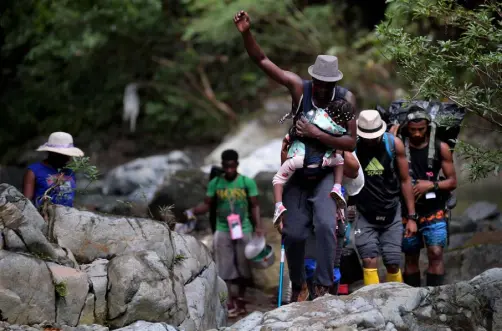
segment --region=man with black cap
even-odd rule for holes
[[[417,235],[403,239],[403,250],[405,258],[404,282],[411,286],[419,287],[421,283],[421,276],[419,266],[420,249],[426,246],[429,265],[427,270],[426,281],[426,286],[439,286],[443,284],[444,274],[443,250],[447,243],[447,224],[445,212],[445,205],[451,191],[456,188],[456,174],[450,149],[447,143],[441,141],[435,137],[435,127],[429,113],[417,105],[413,105],[408,108],[406,121],[402,129],[406,155],[408,159],[411,175],[414,182],[413,191],[416,201],[416,211],[419,218]],[[439,180],[439,174],[442,169],[445,180]],[[396,125],[390,129],[396,133],[400,127]],[[407,223],[406,213],[403,213],[403,224]]]
[[[309,73],[312,77],[312,81],[303,81],[297,74],[281,69],[266,56],[255,40],[250,30],[250,18],[246,12],[240,11],[234,16],[234,22],[238,30],[242,35],[245,47],[252,60],[271,78],[288,89],[292,97],[292,111],[281,120],[294,117],[294,135],[306,143],[304,167],[296,170],[284,187],[282,203],[287,210],[281,217],[282,231],[292,286],[292,302],[306,300],[308,294],[304,268],[305,242],[313,226],[315,230],[316,242],[315,258],[317,263],[314,278],[314,298],[326,294],[333,285],[333,271],[336,248],[336,240],[335,236],[337,211],[335,202],[330,196],[334,181],[332,169],[322,167],[318,162],[327,149],[346,151],[354,151],[356,139],[356,125],[354,116],[343,116],[343,126],[347,130],[342,136],[335,136],[325,132],[309,122],[306,117],[300,117],[301,114],[323,110],[336,122],[340,119],[335,112],[330,112],[330,105],[334,100],[343,98],[355,107],[355,99],[352,93],[336,84],[344,76],[338,68],[338,57],[327,55],[319,55],[314,65],[309,68]],[[284,141],[283,149],[288,150],[288,142]]]
[[[415,209],[412,186],[403,142],[398,138],[386,132],[386,123],[382,120],[378,111],[374,110],[362,110],[358,118],[357,127],[358,140],[356,150],[364,175],[365,185],[357,196],[355,204],[358,212],[358,217],[355,227],[355,243],[359,254],[363,262],[364,284],[367,285],[380,283],[377,267],[377,259],[381,253],[387,272],[386,280],[390,282],[402,282],[402,275],[400,270],[403,230],[401,219],[400,197],[402,193],[408,211],[405,237],[411,237],[417,230]]]

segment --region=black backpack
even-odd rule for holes
[[[217,203],[216,201],[217,197],[216,194],[213,200],[213,203],[211,203],[209,213],[209,220],[212,232],[214,233],[216,230],[216,211]],[[209,176],[209,183],[214,177],[218,177],[221,176],[224,172],[222,168],[217,166],[212,166]]]

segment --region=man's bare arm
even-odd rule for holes
[[[194,214],[195,215],[205,214],[205,213],[209,212],[210,207],[213,202],[213,198],[209,197],[205,197],[204,202],[198,205],[194,208],[193,207],[192,211]]]
[[[455,168],[453,162],[452,154],[449,147],[447,143],[441,142],[441,155],[442,161],[441,165],[443,173],[446,179],[438,182],[439,189],[447,191],[452,191],[456,189],[457,183],[456,173]]]
[[[350,152],[354,151],[356,147],[357,131],[356,124],[356,120],[354,119],[348,122],[348,126],[347,135],[336,137],[326,133],[318,129],[313,129],[315,130],[314,137],[324,144],[326,146],[330,148],[337,149]]]
[[[263,232],[263,229],[260,214],[260,209],[258,199],[255,195],[254,197],[249,197],[249,198],[251,205],[251,209],[252,213],[251,218],[253,224],[254,224],[256,232]]]
[[[234,18],[234,23],[242,36],[246,50],[251,59],[272,79],[278,83],[288,88],[292,96],[294,103],[298,104],[303,91],[302,80],[298,75],[289,71],[286,71],[280,68],[267,57],[253,36],[250,30],[250,19],[247,13],[243,11],[239,11]]]
[[[352,153],[348,152],[344,153],[344,176],[353,179],[357,178],[360,166],[358,161],[356,159]]]
[[[409,175],[409,170],[408,161],[406,157],[404,145],[400,139],[396,137],[395,141],[396,161],[399,173],[401,184],[401,189],[407,208],[409,214],[415,214],[415,203],[411,179]]]

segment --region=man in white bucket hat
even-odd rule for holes
[[[356,141],[356,125],[353,112],[342,116],[331,107],[334,100],[344,99],[355,108],[355,97],[350,91],[336,84],[344,77],[338,66],[338,57],[330,55],[319,55],[308,71],[313,80],[303,80],[295,73],[281,69],[268,58],[256,42],[250,31],[250,18],[246,12],[240,11],[234,16],[234,22],[238,30],[242,35],[245,47],[250,57],[269,77],[289,90],[293,103],[291,112],[281,119],[294,118],[294,126],[291,135],[291,140],[300,139],[305,142],[305,155],[302,169],[295,169],[284,186],[282,202],[277,202],[276,208],[280,213],[279,224],[283,224],[283,235],[293,292],[292,301],[302,301],[307,297],[303,294],[307,291],[304,266],[305,244],[309,232],[304,229],[314,227],[316,235],[316,269],[314,277],[314,298],[326,294],[333,285],[333,271],[336,249],[336,241],[335,236],[337,208],[335,202],[330,196],[334,189],[341,191],[340,185],[334,186],[334,178],[332,169],[322,166],[323,155],[328,150],[353,152]],[[339,135],[329,134],[299,115],[310,113],[317,114],[323,111],[336,123],[341,122],[345,132]],[[285,139],[283,149],[288,149],[289,141]]]
[[[23,180],[23,194],[38,207],[43,203],[44,198],[50,199],[52,203],[72,207],[75,195],[76,183],[75,174],[70,169],[64,168],[73,157],[80,157],[84,156],[83,151],[73,145],[73,138],[70,134],[63,132],[54,132],[49,137],[48,141],[36,150],[48,152],[47,156],[43,161],[34,163],[29,165]]]
[[[403,228],[401,214],[400,199],[401,193],[404,198],[409,215],[406,217],[411,221],[406,224],[405,236],[410,237],[417,231],[415,207],[412,186],[403,142],[386,131],[386,123],[382,120],[379,112],[375,110],[362,110],[357,121],[357,133],[359,137],[356,150],[364,175],[364,186],[357,196],[355,204],[358,212],[358,218],[355,225],[355,243],[359,254],[363,262],[364,281],[365,285],[380,283],[377,268],[377,259],[381,252],[387,271],[387,282],[402,282],[402,275],[400,269]]]

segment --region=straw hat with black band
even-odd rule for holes
[[[366,139],[375,139],[381,137],[385,132],[387,128],[386,123],[382,119],[379,112],[376,110],[364,110],[361,111],[357,120],[357,133],[359,137]]]

